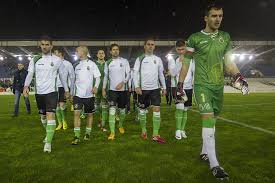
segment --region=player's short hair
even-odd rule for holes
[[[175,44],[175,47],[181,47],[186,45],[184,40],[177,40]]]
[[[116,47],[120,48],[118,44],[114,43],[110,45],[110,51],[115,47]]]
[[[155,41],[155,38],[151,37],[149,37],[144,40],[144,45],[146,45],[148,41]]]
[[[99,51],[103,51],[105,54],[105,50],[103,48],[99,48],[97,51],[98,54]]]
[[[87,56],[89,52],[89,51],[87,46],[82,46],[84,45],[77,47],[77,49],[82,49],[86,54]]]
[[[51,37],[47,35],[43,35],[40,37],[40,41],[49,41],[52,46],[52,41],[53,41]]]
[[[57,51],[63,55],[61,56],[65,56],[65,52],[64,48],[60,47],[56,47],[55,46],[54,51]]]
[[[211,3],[213,4],[209,4],[205,9],[205,13],[204,11],[206,17],[207,16],[208,16],[210,11],[213,10],[219,10],[223,9],[222,5],[217,3]]]

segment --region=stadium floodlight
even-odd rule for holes
[[[246,55],[242,54],[240,56],[240,61],[244,60],[245,56]]]
[[[232,59],[230,60],[235,60],[236,55],[235,54],[231,54],[230,58]]]
[[[75,62],[78,58],[75,54],[74,57]]]
[[[28,60],[31,60],[32,59],[31,56],[28,56]]]
[[[253,55],[250,55],[249,58],[249,60],[252,60],[253,59]]]
[[[2,56],[0,56],[0,60],[3,61],[4,59],[4,57]]]
[[[22,61],[23,60],[22,56],[20,56],[18,57],[19,61]]]
[[[168,60],[172,60],[173,58],[173,54],[169,53],[166,55],[166,57]]]

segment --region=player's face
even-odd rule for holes
[[[154,51],[155,47],[155,41],[151,40],[148,40],[144,46],[144,49],[146,53],[151,53],[151,55]]]
[[[55,50],[54,52],[54,56],[55,55],[61,58],[63,57],[62,54],[63,53],[61,53],[57,50]]]
[[[204,17],[206,18],[205,19],[206,23],[210,29],[215,30],[219,29],[220,26],[223,18],[223,10],[221,9],[218,10],[212,9],[209,11],[209,15]]]
[[[99,50],[97,54],[97,58],[100,60],[104,60],[105,56],[105,52],[103,50]]]
[[[23,66],[25,65],[21,64],[16,65],[18,66],[18,70],[21,70],[25,67]]]
[[[79,46],[76,50],[76,54],[78,58],[83,58],[87,56],[87,55],[84,50],[80,47]]]
[[[47,54],[50,53],[50,52],[52,48],[52,43],[51,45],[50,41],[41,40],[40,45],[41,50],[43,54]]]
[[[116,46],[115,46],[111,49],[110,54],[114,57],[118,57],[119,55],[119,48]]]
[[[181,55],[182,54],[184,54],[186,50],[185,47],[186,46],[182,46],[180,47],[176,47],[176,52]]]

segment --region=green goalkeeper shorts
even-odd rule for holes
[[[201,114],[215,113],[214,114],[214,116],[218,116],[221,113],[223,104],[223,93],[224,87],[222,86],[214,87],[216,88],[210,87],[212,88],[208,87],[199,85],[195,85],[194,88],[194,94],[196,102],[196,103]]]

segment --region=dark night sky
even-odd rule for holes
[[[203,9],[209,1],[205,0],[108,0],[88,1],[80,0],[76,1],[62,0],[2,0],[0,8],[0,39],[12,40],[25,39],[37,39],[43,34],[47,34],[57,39],[71,40],[72,39],[100,39],[104,40],[109,39],[141,39],[149,35],[153,35],[160,39],[168,39],[185,38],[192,33],[200,30],[204,28],[203,15]],[[275,0],[221,0],[224,7],[224,20],[221,29],[229,32],[233,40],[275,40]]]

